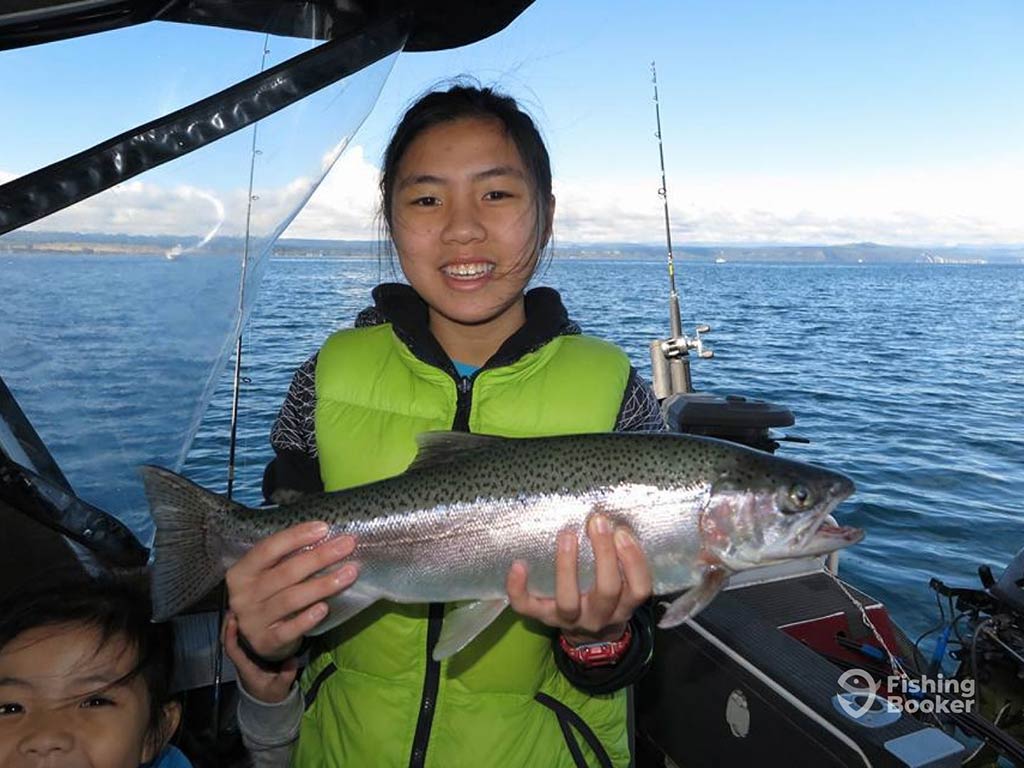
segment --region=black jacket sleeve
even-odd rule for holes
[[[288,449],[275,450],[275,457],[269,462],[264,471],[262,483],[263,498],[269,503],[275,504],[290,503],[299,495],[322,492],[324,487],[320,473],[318,460],[303,453]]]
[[[313,355],[296,371],[284,402],[271,431],[271,443],[276,455],[265,469],[262,484],[263,495],[269,503],[282,503],[294,500],[295,495],[323,490],[315,438],[315,408],[316,404],[315,375],[317,355]]]

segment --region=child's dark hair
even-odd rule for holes
[[[174,652],[173,631],[170,624],[151,624],[151,606],[147,592],[135,584],[111,578],[93,580],[81,577],[74,578],[45,579],[26,590],[0,597],[0,650],[24,632],[37,628],[76,624],[94,628],[98,634],[97,651],[113,639],[122,638],[126,641],[126,650],[136,652],[136,664],[119,682],[125,682],[141,675],[149,696],[150,711],[146,737],[151,747],[158,747],[173,734],[165,733],[164,708],[169,701]]]
[[[445,90],[433,90],[416,101],[406,112],[397,127],[385,151],[380,181],[381,203],[380,215],[389,235],[392,229],[392,205],[398,167],[409,146],[422,132],[439,124],[467,118],[474,118],[498,121],[518,152],[527,173],[527,179],[534,194],[535,234],[529,256],[542,250],[550,236],[549,223],[551,212],[552,175],[549,156],[543,140],[532,118],[521,109],[515,99],[490,88],[458,83]]]

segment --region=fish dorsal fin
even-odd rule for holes
[[[495,446],[508,438],[460,432],[442,431],[431,431],[418,434],[416,438],[418,453],[408,469],[420,469],[458,462],[465,459],[466,455]]]

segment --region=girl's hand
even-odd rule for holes
[[[575,644],[599,641],[612,641],[621,637],[636,608],[650,597],[652,588],[651,574],[644,554],[633,537],[624,528],[613,532],[608,518],[596,514],[590,521],[588,533],[594,553],[595,582],[587,593],[581,595],[578,585],[578,542],[575,532],[559,533],[555,570],[555,598],[538,597],[529,592],[526,566],[520,560],[513,564],[508,573],[506,584],[511,607],[518,613],[560,629],[569,642]]]
[[[325,599],[351,586],[358,574],[354,564],[348,564],[316,578],[308,578],[317,572],[336,564],[354,550],[355,542],[351,536],[342,536],[315,547],[310,547],[327,536],[328,528],[325,523],[305,523],[283,530],[260,541],[227,571],[226,578],[230,608],[237,618],[237,628],[256,654],[269,660],[282,660],[294,655],[301,644],[301,638],[327,616],[328,608]]]
[[[238,637],[238,621],[234,613],[229,611],[225,618],[223,637],[224,646],[228,656],[234,664],[239,682],[248,694],[259,701],[270,704],[278,703],[287,698],[298,673],[299,658],[294,656],[283,661],[279,671],[273,672],[261,668],[250,659],[239,646]]]

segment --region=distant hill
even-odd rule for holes
[[[783,263],[830,263],[834,264],[881,263],[1003,263],[1024,264],[1024,246],[1004,246],[982,247],[969,246],[947,247],[914,247],[888,246],[872,243],[856,243],[841,245],[816,245],[698,246],[682,245],[673,249],[673,258],[683,261],[699,262],[752,263],[760,262]],[[560,256],[572,258],[653,259],[666,259],[666,248],[662,245],[621,244],[558,244],[557,251]]]
[[[932,247],[889,246],[867,242],[838,245],[684,245],[674,248],[674,258],[686,262],[849,264],[897,263],[1024,264],[1024,245]],[[0,238],[0,251],[25,252],[51,250],[93,253],[167,253],[190,243],[193,238],[167,235],[153,236],[135,236],[29,231],[17,231]],[[374,258],[383,251],[377,241],[287,238],[279,240],[273,248],[277,257]],[[665,246],[633,243],[571,243],[557,242],[555,252],[559,258],[590,259],[660,260],[666,257]],[[243,240],[237,237],[218,237],[206,247],[210,252],[223,253],[238,252]]]

